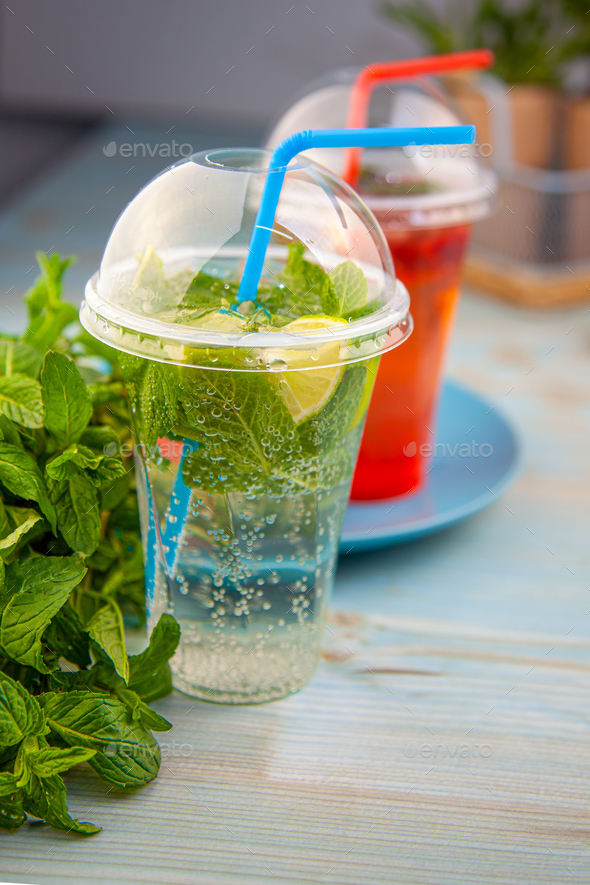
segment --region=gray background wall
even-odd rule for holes
[[[383,21],[377,14],[378,0],[289,0],[9,0],[0,11],[0,99],[3,106],[30,114],[105,115],[118,124],[122,115],[175,118],[187,126],[201,117],[263,125],[309,80],[334,67],[413,55],[419,45]]]

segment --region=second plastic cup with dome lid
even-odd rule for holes
[[[457,303],[463,265],[473,223],[489,214],[494,205],[495,175],[480,161],[471,147],[429,144],[395,148],[375,148],[363,152],[353,149],[306,153],[342,176],[359,192],[383,229],[398,275],[410,292],[415,329],[406,347],[382,359],[366,423],[352,489],[352,498],[361,500],[387,498],[418,490],[425,479],[436,426],[436,411],[444,357]],[[368,125],[448,127],[461,122],[442,86],[426,76],[472,67],[486,67],[494,60],[490,52],[483,50],[371,65],[363,70],[342,69],[318,82],[284,114],[267,141],[271,148],[294,130],[321,125],[358,127]]]
[[[339,536],[365,415],[380,354],[402,343],[411,330],[407,290],[396,280],[387,244],[361,199],[333,174],[301,156],[279,171],[284,177],[277,208],[268,226],[261,219],[261,196],[271,177],[268,152],[247,148],[198,153],[163,172],[143,189],[122,213],[107,244],[99,272],[88,283],[80,320],[90,333],[118,351],[134,419],[138,492],[146,561],[146,585],[149,626],[165,611],[173,613],[181,625],[181,643],[172,664],[174,686],[211,702],[243,703],[266,701],[299,689],[315,668],[332,583]],[[263,258],[262,272],[246,292],[245,282],[257,254]],[[255,237],[268,239],[261,253]]]

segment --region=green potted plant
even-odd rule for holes
[[[424,0],[393,2],[389,0],[381,8],[383,15],[390,21],[408,30],[420,39],[426,51],[437,53],[484,47],[491,49],[497,58],[494,73],[508,84],[506,99],[509,108],[512,137],[512,159],[518,163],[547,168],[555,161],[558,147],[555,142],[556,121],[559,105],[563,62],[570,52],[570,41],[563,27],[565,12],[558,0],[530,0],[515,10],[500,0],[479,0],[471,7],[448,6],[443,14],[435,12]],[[478,141],[493,143],[492,123],[489,98],[479,90],[476,76],[463,75],[447,78],[447,84],[464,113],[478,126]]]
[[[566,131],[566,147],[564,153],[564,167],[571,170],[590,167],[590,17],[586,0],[562,0],[564,12],[568,19],[569,40],[565,53],[566,59],[578,63],[579,71],[582,75],[581,89],[575,90],[579,93],[572,96],[568,104]]]

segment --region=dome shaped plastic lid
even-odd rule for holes
[[[287,168],[255,301],[239,299],[238,290],[267,173],[269,152],[256,149],[224,149],[197,153],[168,168],[148,184],[122,212],[109,238],[99,270],[88,282],[80,315],[82,324],[94,336],[121,351],[157,360],[214,369],[250,371],[314,369],[364,360],[397,346],[410,332],[409,297],[403,285],[396,279],[389,251],[374,217],[358,195],[335,175],[303,155],[295,158]]]
[[[309,151],[305,154],[343,177],[361,192],[364,201],[379,216],[385,210],[390,221],[396,215],[409,226],[424,227],[441,226],[475,221],[487,216],[495,205],[496,175],[480,161],[479,156],[490,156],[491,145],[433,145],[409,145],[403,148],[371,148],[362,153],[359,179],[351,178],[347,154],[345,150]],[[463,122],[450,97],[439,83],[429,78],[376,85],[368,109],[367,125],[399,127],[418,126],[426,127],[453,126]],[[271,149],[293,131],[320,126],[343,127],[350,123],[355,89],[365,70],[347,68],[338,70],[311,85],[307,93],[298,99],[276,124],[266,142]]]

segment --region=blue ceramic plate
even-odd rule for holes
[[[348,505],[340,543],[340,552],[344,554],[359,552],[409,541],[448,527],[491,505],[508,489],[518,473],[519,445],[515,432],[497,408],[468,389],[452,381],[447,381],[444,386],[439,413],[436,453],[432,460],[425,487],[419,493],[376,502],[355,502]]]

